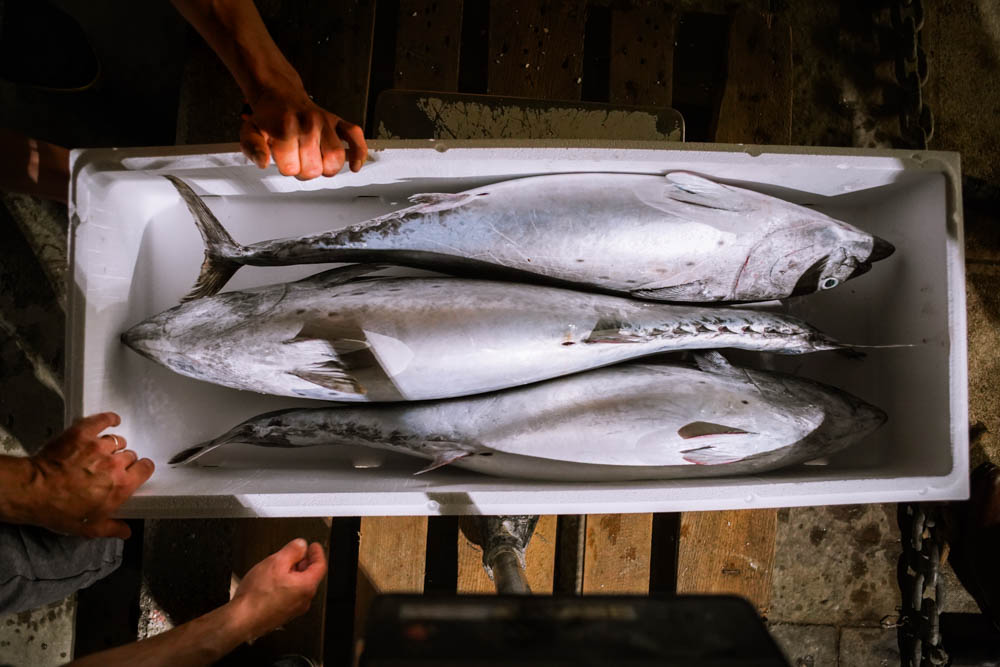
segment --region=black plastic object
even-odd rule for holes
[[[633,596],[555,597],[527,596],[489,596],[433,597],[413,595],[390,595],[376,598],[368,616],[360,665],[364,667],[444,666],[495,667],[514,665],[519,667],[608,665],[623,666],[782,667],[788,664],[751,605],[741,598],[726,596],[685,596],[662,599]]]

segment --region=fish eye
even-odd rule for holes
[[[823,280],[820,285],[821,289],[826,290],[836,288],[839,284],[839,279],[831,277]]]

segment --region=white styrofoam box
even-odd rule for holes
[[[121,433],[136,451],[155,460],[158,471],[123,508],[124,517],[590,513],[668,511],[965,498],[968,492],[967,378],[964,263],[958,155],[950,153],[622,142],[461,142],[373,141],[371,160],[360,173],[302,182],[253,167],[232,146],[73,151],[71,206],[71,272],[67,419],[109,409],[122,415]],[[913,344],[909,347],[870,350],[862,361],[831,352],[794,357],[736,354],[734,360],[794,372],[844,389],[888,411],[889,422],[865,441],[826,460],[751,477],[594,484],[552,483],[493,478],[449,468],[414,477],[424,461],[380,452],[332,447],[289,450],[229,445],[221,468],[169,467],[165,461],[180,450],[218,435],[242,420],[269,410],[320,403],[236,391],[179,376],[140,357],[118,341],[122,330],[174,304],[191,288],[203,257],[202,242],[185,205],[162,173],[176,174],[191,184],[237,240],[245,243],[339,228],[406,205],[406,196],[422,192],[454,192],[515,177],[560,172],[603,171],[661,174],[680,168],[812,206],[889,240],[898,250],[866,275],[830,291],[788,301],[783,307],[839,339],[856,344]],[[305,266],[241,269],[226,290],[302,278],[327,267]]]

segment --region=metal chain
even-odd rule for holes
[[[903,503],[898,505],[897,518],[901,534],[902,552],[898,562],[897,575],[902,601],[897,629],[902,667],[936,667],[950,664],[950,659],[941,645],[939,617],[945,598],[944,580],[939,574],[945,542],[941,507],[931,503]],[[928,60],[922,45],[921,31],[924,24],[924,0],[893,0],[890,5],[890,18],[895,40],[895,77],[901,93],[899,99],[899,123],[901,144],[910,148],[925,150],[934,132],[934,115],[923,99],[922,88],[928,80]]]
[[[901,91],[899,118],[901,139],[909,147],[924,150],[933,136],[934,126],[933,114],[923,99],[921,88],[925,85],[928,77],[928,61],[922,46],[921,32],[924,21],[924,11],[923,0],[895,0],[890,7],[891,22],[896,39],[895,50],[895,76]]]
[[[944,539],[940,506],[929,503],[902,503],[898,505],[897,518],[901,533],[902,551],[897,568],[897,579],[902,596],[901,614],[896,627],[902,667],[924,667],[948,665],[951,661],[941,645],[939,614],[945,600],[944,580],[939,575]]]

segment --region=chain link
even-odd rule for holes
[[[902,503],[898,505],[897,518],[901,534],[902,550],[897,569],[897,579],[902,595],[901,611],[897,626],[902,667],[924,667],[948,665],[950,661],[941,644],[939,614],[945,600],[944,580],[939,575],[944,539],[939,505],[927,503]]]
[[[906,146],[922,150],[926,149],[934,131],[934,120],[932,112],[923,99],[921,87],[925,85],[928,77],[928,61],[922,43],[921,31],[924,23],[924,9],[923,0],[897,0],[891,5],[890,16],[896,41],[895,66],[895,76],[901,91],[899,119],[901,137]]]
[[[928,503],[903,503],[898,505],[897,518],[901,534],[902,552],[896,569],[902,602],[897,628],[902,667],[936,667],[950,664],[950,659],[941,645],[939,616],[945,600],[944,580],[939,574],[945,542],[941,506]],[[934,131],[934,116],[923,98],[922,89],[928,78],[928,60],[922,45],[921,31],[924,25],[925,14],[923,0],[891,0],[890,17],[895,43],[895,78],[900,89],[899,104],[900,139],[904,146],[920,150],[926,149]]]

